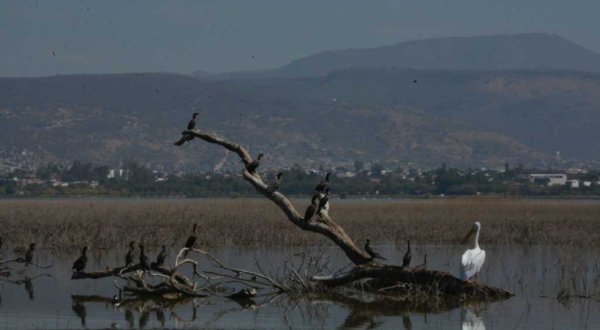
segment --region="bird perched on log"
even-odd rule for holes
[[[25,260],[26,264],[32,263],[35,253],[36,244],[35,243],[31,243],[29,248],[26,252],[25,256]]]
[[[174,143],[176,146],[180,146],[187,142],[192,140],[193,136],[183,133],[181,139]],[[192,117],[187,126],[187,130],[192,130],[195,128],[197,116],[199,114],[195,112]]]
[[[145,255],[144,250],[144,245],[140,243],[139,246],[140,251],[139,256],[139,263],[142,270],[150,270],[150,263],[149,258]]]
[[[184,247],[188,249],[192,249],[193,248],[197,238],[196,237],[197,224],[195,223],[193,226],[192,235],[189,236],[184,246]],[[190,250],[186,250],[183,255],[183,257],[186,257],[189,251]]]
[[[128,266],[132,264],[134,260],[134,253],[135,245],[134,247],[135,242],[134,241],[130,241],[129,245],[129,249],[125,257],[126,266]]]
[[[321,215],[320,216],[324,215],[328,216],[329,206],[329,197],[330,191],[329,187],[326,187],[324,192],[324,196],[321,198],[319,202],[317,214]]]
[[[320,181],[315,187],[315,191],[322,194],[323,192],[324,194],[325,190],[329,185],[330,173],[328,172],[323,180]]]
[[[72,270],[77,273],[78,273],[82,272],[85,268],[87,263],[87,254],[88,246],[84,246],[82,249],[81,256],[73,263]]]
[[[280,172],[279,172],[276,177],[275,181],[270,184],[267,189],[270,193],[272,193],[278,190],[282,182],[283,178],[283,174]]]
[[[481,225],[479,222],[475,222],[472,227],[463,240],[463,242],[467,242],[473,236],[473,240],[471,244],[471,249],[467,249],[462,256],[461,261],[461,279],[466,282],[469,282],[472,277],[475,277],[475,282],[477,285],[477,277],[485,261],[486,252],[479,247],[478,241]]]
[[[162,248],[159,254],[157,255],[156,262],[152,263],[152,266],[156,267],[157,266],[163,266],[166,258],[166,246],[162,244]]]
[[[259,166],[262,158],[263,158],[264,154],[262,153],[260,153],[257,157],[256,159],[246,165],[246,170],[251,174],[255,174],[256,170]]]
[[[368,238],[367,237],[366,242],[364,248],[371,258],[371,260],[375,259],[379,258],[377,259],[387,260],[387,259],[383,257],[378,253],[373,250],[370,246],[370,239]]]
[[[315,194],[312,198],[311,201],[311,203],[308,207],[305,212],[304,220],[307,221],[309,221],[315,214],[317,210],[317,201],[319,198],[319,194]]]
[[[407,250],[403,257],[403,260],[402,267],[408,267],[410,264],[412,257],[410,241],[409,239],[407,242]]]

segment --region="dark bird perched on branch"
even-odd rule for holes
[[[140,251],[139,258],[139,263],[142,270],[150,270],[150,263],[149,259],[144,253],[144,248],[143,244],[140,243],[139,246]]]
[[[311,202],[311,203],[307,209],[306,208],[304,219],[305,221],[309,221],[315,214],[317,210],[317,201],[319,197],[319,194],[316,194],[312,197]]]
[[[279,172],[276,177],[275,181],[271,183],[268,187],[268,191],[271,193],[272,193],[278,190],[282,182],[283,178],[283,174],[280,172]]]
[[[82,249],[81,256],[73,263],[72,270],[77,273],[78,273],[82,272],[85,268],[87,263],[87,252],[88,248],[89,247],[85,246]]]
[[[27,264],[32,263],[35,253],[36,244],[35,243],[31,243],[30,246],[25,255],[25,261]]]
[[[188,134],[182,134],[182,137],[178,141],[174,143],[176,146],[180,146],[189,141],[193,139],[193,136],[192,136]],[[195,128],[196,120],[198,113],[194,113],[191,120],[189,122],[187,126],[187,130],[191,130]]]
[[[159,254],[157,255],[156,262],[152,263],[152,266],[163,266],[166,258],[166,246],[162,244],[162,248]]]
[[[366,252],[370,255],[371,259],[376,259],[376,258],[384,260],[388,260],[387,259],[383,257],[378,253],[373,250],[370,246],[370,240],[371,239],[367,238],[366,241],[364,248]]]
[[[407,250],[403,257],[403,260],[402,267],[408,267],[410,264],[412,257],[410,241],[409,239],[407,242]]]
[[[320,215],[328,215],[329,207],[329,195],[330,191],[329,187],[326,187],[324,193],[324,197],[321,198],[319,202],[318,209],[317,213]]]
[[[130,241],[129,246],[129,250],[126,255],[125,258],[126,266],[128,266],[132,264],[134,260],[134,248],[135,250],[134,243],[135,245],[134,241]]]
[[[326,188],[329,186],[330,173],[328,172],[325,177],[323,181],[322,179],[315,187],[315,191],[319,193],[324,193]]]
[[[193,248],[197,238],[196,237],[197,224],[194,224],[193,226],[192,235],[188,237],[188,238],[184,246],[184,247],[188,249],[192,249]],[[189,251],[187,249],[182,256],[186,257]]]
[[[260,153],[255,160],[254,160],[246,165],[246,170],[251,174],[255,174],[256,170],[259,166],[262,158],[263,158],[264,154],[262,153]]]

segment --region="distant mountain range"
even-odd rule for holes
[[[278,69],[261,71],[235,72],[211,76],[216,79],[251,78],[290,78],[324,76],[335,70],[351,68],[379,68],[384,67],[444,70],[561,70],[595,72],[600,72],[600,55],[556,35],[542,34],[518,34],[508,35],[465,37],[456,37],[409,41],[377,48],[336,50],[323,52],[296,60]]]
[[[215,146],[195,142],[179,148],[172,146],[194,111],[200,113],[198,127],[243,143],[254,153],[266,152],[265,168],[275,168],[297,164],[307,167],[350,165],[355,160],[405,166],[435,166],[444,162],[452,166],[502,166],[504,162],[542,165],[551,164],[554,152],[559,149],[563,156],[587,160],[600,160],[600,75],[594,67],[596,55],[556,36],[536,35],[521,35],[504,37],[452,38],[421,42],[465,53],[465,44],[486,43],[498,50],[502,45],[522,45],[505,53],[519,54],[529,47],[520,41],[535,39],[547,49],[571,49],[573,53],[565,54],[563,64],[574,58],[581,59],[568,70],[558,66],[559,59],[540,59],[541,66],[533,67],[536,53],[517,56],[521,62],[505,60],[506,66],[488,67],[474,59],[484,55],[472,55],[473,61],[463,61],[452,55],[439,65],[446,69],[406,69],[382,60],[371,67],[333,68],[328,73],[325,66],[312,66],[320,56],[337,56],[346,51],[318,54],[273,71],[302,72],[301,65],[308,65],[307,73],[314,77],[296,78],[267,77],[239,79],[210,79],[168,74],[76,75],[39,78],[0,78],[0,156],[5,163],[17,161],[35,165],[50,161],[84,160],[116,165],[120,160],[137,159],[157,167],[192,170],[240,168],[237,160]],[[396,52],[398,48],[425,49],[418,41],[389,47]],[[549,62],[557,65],[542,70]]]

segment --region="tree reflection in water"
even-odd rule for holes
[[[354,296],[343,293],[325,293],[327,294],[271,295],[258,295],[253,299],[234,300],[222,297],[166,299],[156,297],[146,298],[124,298],[117,303],[111,297],[71,295],[73,312],[81,319],[81,325],[85,326],[86,310],[84,304],[97,303],[113,310],[122,310],[128,327],[132,328],[136,326],[135,314],[139,328],[147,328],[154,313],[158,325],[166,327],[166,312],[174,322],[172,326],[178,328],[186,327],[191,325],[198,326],[198,309],[206,305],[222,304],[224,308],[216,312],[211,312],[211,317],[204,321],[202,327],[218,327],[220,322],[229,314],[245,310],[259,312],[262,307],[269,305],[281,311],[282,321],[288,328],[298,324],[293,321],[299,317],[306,324],[327,326],[327,322],[331,320],[332,312],[329,306],[341,306],[349,311],[339,329],[358,328],[372,329],[382,327],[385,317],[402,317],[402,328],[409,330],[413,328],[410,315],[422,314],[426,323],[427,314],[447,312],[462,307],[461,320],[463,329],[486,329],[478,308],[473,308],[456,299],[445,300],[417,301],[377,295],[362,294]],[[177,312],[183,307],[192,307],[191,312],[187,318],[180,316]],[[231,304],[231,300],[237,302],[235,306]]]

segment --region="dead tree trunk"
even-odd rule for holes
[[[323,222],[305,221],[303,217],[283,194],[277,191],[273,192],[269,191],[268,186],[262,179],[258,173],[252,174],[244,169],[243,174],[244,179],[253,185],[256,190],[275,203],[285,214],[290,222],[304,230],[315,232],[324,235],[330,239],[343,250],[349,259],[356,265],[368,263],[371,259],[368,254],[357,247],[350,237],[346,233],[341,226],[337,225],[333,220],[329,219]],[[199,138],[208,142],[220,145],[231,151],[235,152],[247,166],[253,159],[247,150],[240,145],[198,130],[184,131],[184,133],[194,137]]]
[[[304,230],[318,233],[327,237],[343,250],[346,255],[356,267],[347,274],[336,277],[314,277],[313,281],[319,282],[326,286],[333,287],[346,284],[367,278],[379,281],[378,286],[382,290],[397,284],[422,285],[434,285],[439,293],[452,295],[465,294],[477,299],[493,298],[498,299],[510,297],[512,294],[504,290],[481,285],[477,286],[465,282],[447,273],[443,272],[383,265],[374,262],[367,253],[358,247],[344,230],[327,215],[323,215],[320,221],[306,221],[283,194],[277,191],[270,191],[258,173],[253,174],[244,169],[243,174],[244,179],[254,186],[256,190],[276,204],[285,214],[290,222]],[[198,138],[210,143],[216,144],[236,153],[246,166],[254,160],[248,151],[239,144],[231,142],[211,134],[196,129],[181,132],[192,139]]]

